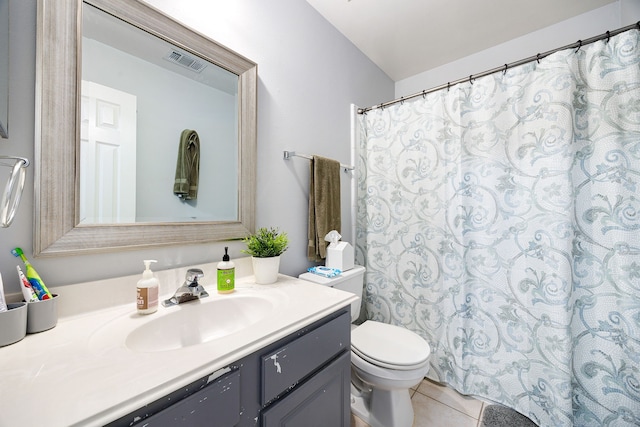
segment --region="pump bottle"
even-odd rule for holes
[[[228,252],[228,247],[225,247],[225,253],[223,257],[221,262],[218,263],[217,268],[217,287],[218,293],[224,294],[233,292],[235,287],[235,265],[230,259]]]
[[[159,281],[153,274],[150,268],[150,264],[158,261],[154,260],[144,260],[145,268],[141,278],[137,283],[137,312],[140,314],[150,314],[156,312],[158,308]]]

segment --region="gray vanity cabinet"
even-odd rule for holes
[[[237,366],[241,370],[242,412],[238,427],[314,427],[350,427],[350,312],[348,306],[241,360]]]
[[[346,307],[259,350],[218,371],[211,374],[108,425],[109,427],[136,426],[163,427],[167,426],[206,427],[350,427],[350,311]]]

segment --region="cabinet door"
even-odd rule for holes
[[[350,427],[350,374],[351,364],[349,350],[345,352],[326,367],[297,388],[292,392],[276,402],[262,413],[262,427]]]

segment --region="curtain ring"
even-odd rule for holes
[[[536,60],[539,65],[540,63],[540,58],[541,54],[539,52],[536,56]]]
[[[381,103],[379,106],[379,107],[381,110],[382,112],[384,109],[384,103]]]
[[[503,75],[506,75],[506,73],[508,69],[508,64],[505,64],[504,70],[503,71]]]
[[[608,44],[610,40],[610,32],[608,29],[606,32],[607,37],[606,42]]]
[[[401,97],[400,100],[400,104],[403,105],[404,101],[403,97]]]
[[[473,84],[472,75],[469,76],[469,81],[472,86]]]
[[[426,90],[423,90],[422,93],[423,99],[426,99]]]
[[[450,89],[450,82],[447,82],[447,90],[449,93]]]
[[[581,49],[582,45],[582,40],[578,40],[578,46],[574,53],[576,53]]]

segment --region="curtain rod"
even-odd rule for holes
[[[450,88],[461,83],[468,82],[473,83],[474,79],[487,76],[501,71],[506,73],[507,69],[522,65],[530,62],[537,61],[559,51],[570,49],[576,49],[576,52],[583,46],[590,44],[603,39],[607,40],[611,37],[630,30],[634,28],[640,30],[640,22],[611,31],[607,31],[601,35],[595,36],[585,40],[578,40],[577,42],[523,59],[515,62],[498,67],[476,74],[450,82],[404,97],[365,108],[358,108],[357,114],[365,114],[369,111],[380,108],[382,109],[388,106],[421,96],[441,90]]]

